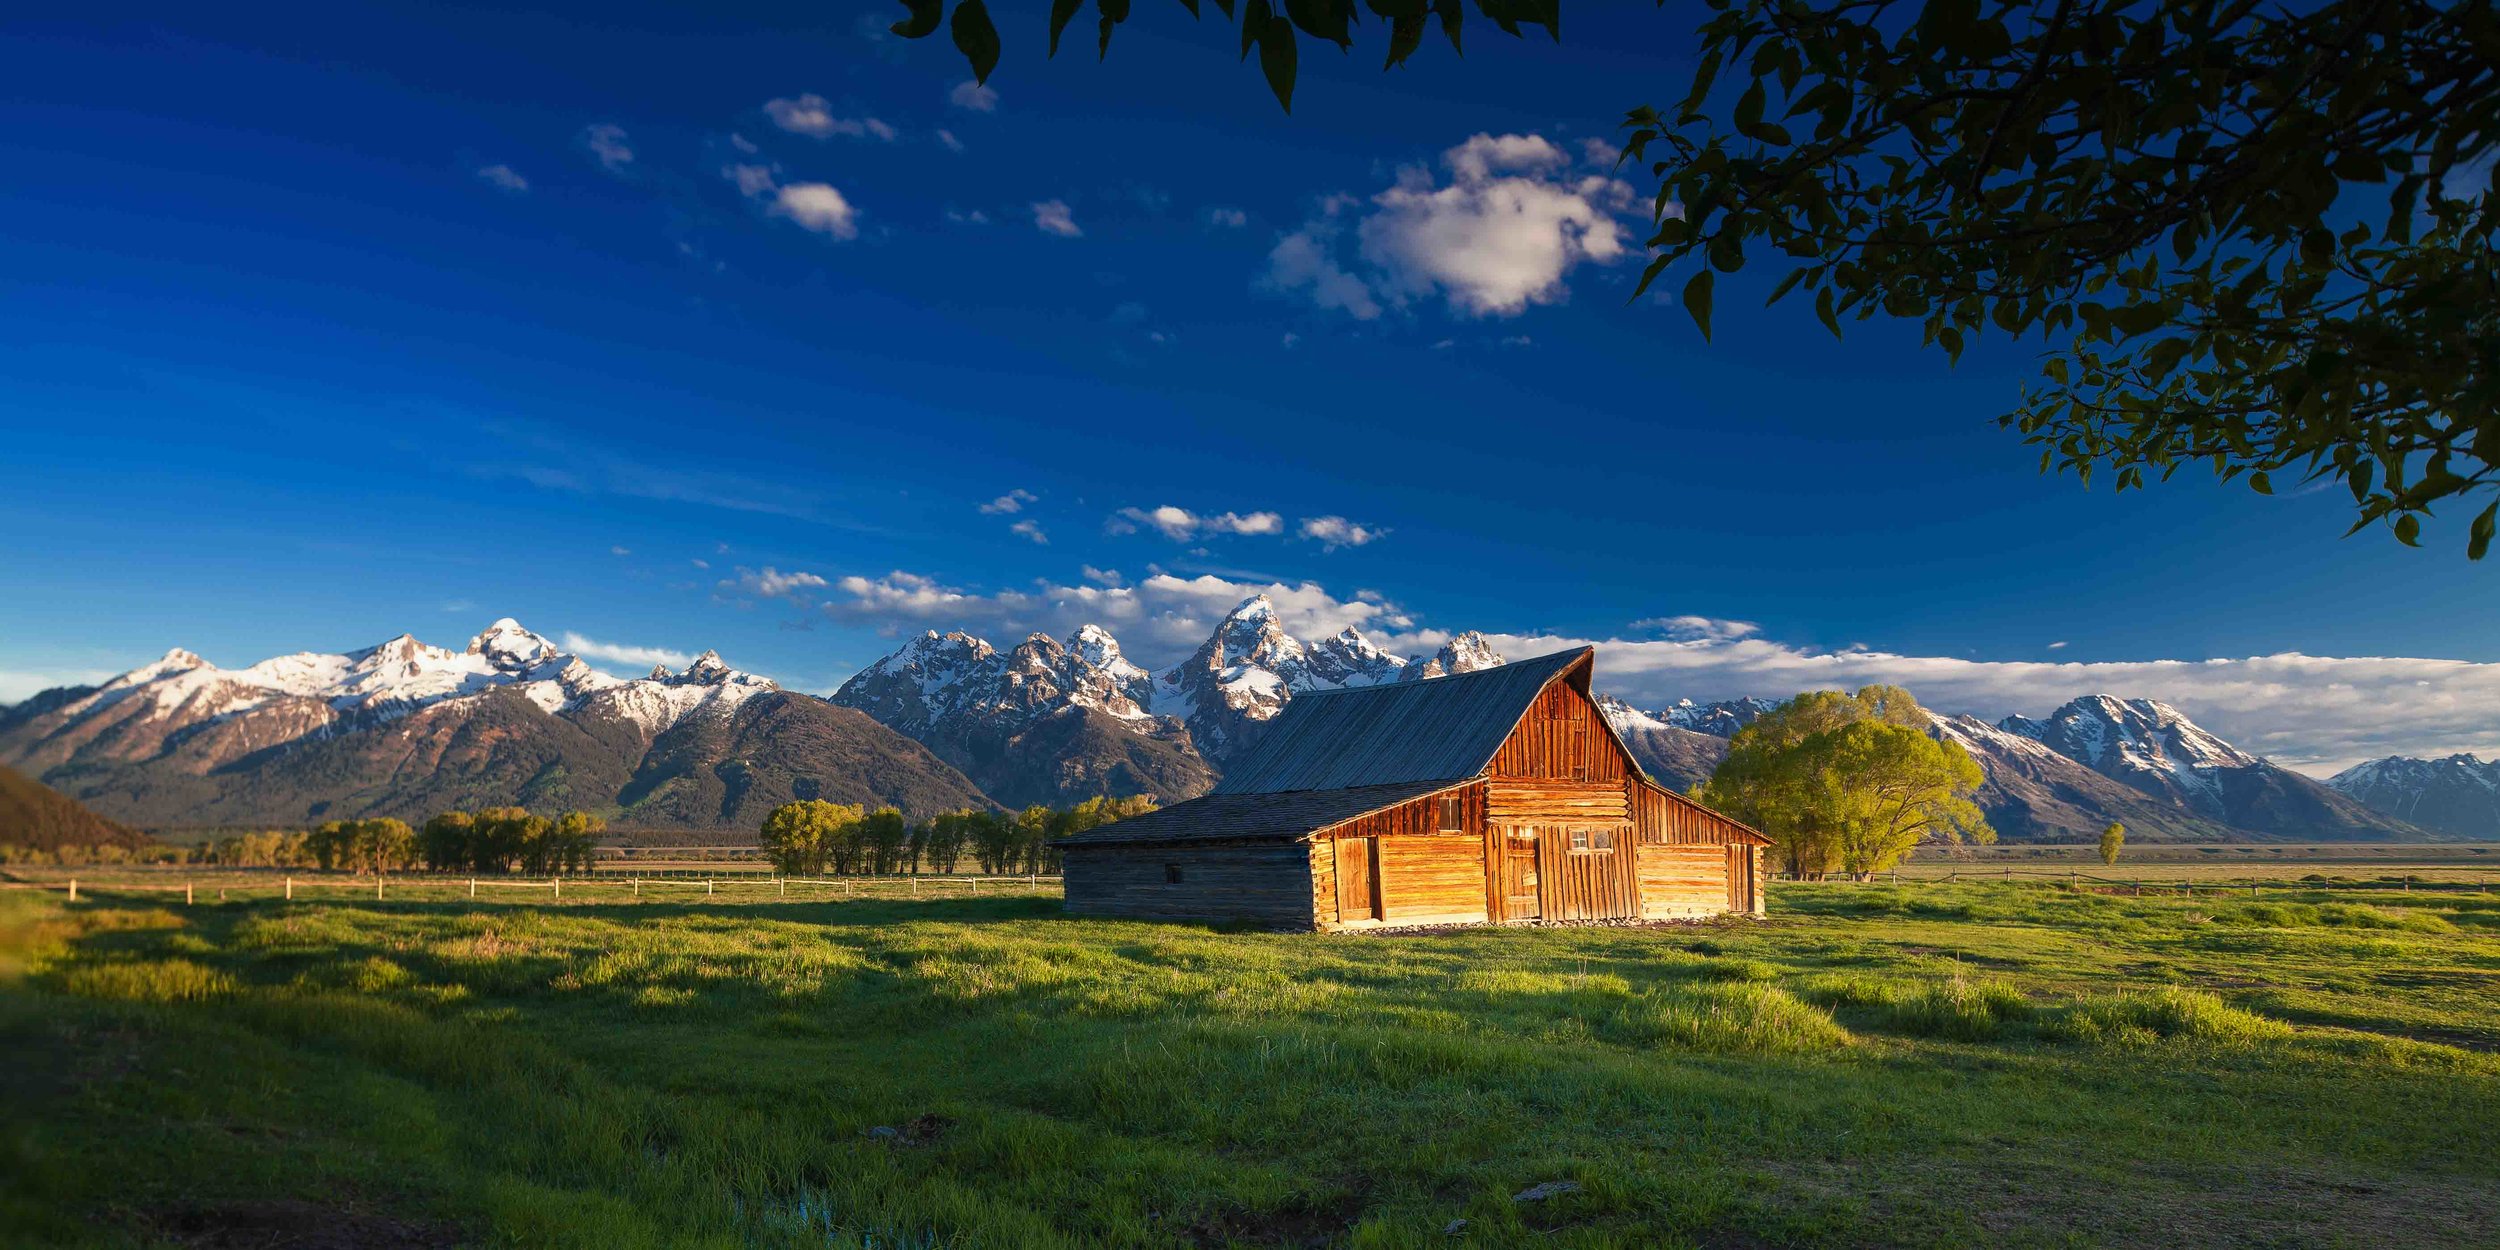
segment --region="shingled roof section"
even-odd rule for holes
[[[1480,775],[1549,681],[1594,654],[1585,647],[1464,674],[1346,690],[1296,694],[1250,752],[1226,771],[1212,796],[1264,795],[1434,781],[1454,782]],[[1203,799],[1170,810],[1195,808]]]
[[[1213,794],[1059,839],[1053,844],[1064,848],[1109,844],[1156,844],[1291,839],[1463,783],[1455,781],[1423,781],[1293,793]]]

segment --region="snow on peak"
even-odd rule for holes
[[[720,684],[729,678],[733,671],[722,659],[716,650],[707,649],[692,661],[683,674],[683,679],[703,684]]]
[[[513,618],[505,617],[495,621],[469,642],[466,652],[486,659],[497,668],[506,671],[516,671],[529,668],[561,654],[551,641],[524,628]]]
[[[1597,706],[1609,723],[1619,734],[1639,730],[1663,730],[1671,727],[1668,722],[1638,709],[1614,696],[1600,694],[1596,700]]]

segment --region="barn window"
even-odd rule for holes
[[[1465,830],[1464,803],[1462,796],[1452,795],[1439,799],[1437,830],[1444,832],[1460,832]]]
[[[1592,849],[1602,851],[1612,851],[1614,844],[1612,830],[1597,830],[1591,836],[1591,843]]]
[[[1180,884],[1183,880],[1183,870],[1181,865],[1177,863],[1166,863],[1164,867],[1164,876],[1167,884]]]
[[[1589,850],[1591,846],[1591,840],[1590,831],[1585,829],[1572,829],[1570,833],[1570,850],[1584,852]]]

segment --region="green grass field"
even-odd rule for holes
[[[1061,918],[1050,895],[785,901],[767,889],[632,899],[621,886],[471,903],[460,885],[393,882],[386,898],[146,893],[0,893],[0,1240],[12,1245],[1043,1246],[2489,1245],[2500,1220],[2500,894],[2268,891],[2262,899],[2109,896],[2038,884],[1778,885],[1771,920],[1682,927],[1470,930],[1415,936],[1278,935]],[[1537,1202],[1513,1196],[1551,1180],[1578,1186]]]

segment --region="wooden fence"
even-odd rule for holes
[[[551,901],[561,901],[569,881],[578,899],[592,889],[610,896],[621,887],[633,898],[683,896],[699,890],[704,897],[718,897],[723,891],[771,890],[776,899],[791,898],[795,887],[802,899],[979,897],[986,885],[994,895],[1015,887],[1033,889],[1060,881],[1055,875],[989,876],[958,875],[809,878],[750,873],[649,875],[594,873],[540,878],[468,877],[428,874],[358,878],[284,876],[275,881],[260,878],[238,882],[225,875],[204,884],[194,877],[179,881],[135,881],[122,877],[88,878],[84,890],[78,876],[58,882],[0,881],[0,888],[64,892],[71,903],[100,894],[181,893],[187,906],[206,896],[225,902],[230,895],[275,897],[292,902],[300,890],[311,897],[347,891],[385,902],[392,886],[423,891],[423,898],[439,898],[442,888],[464,890],[467,899],[494,898],[497,891],[547,891]]]

